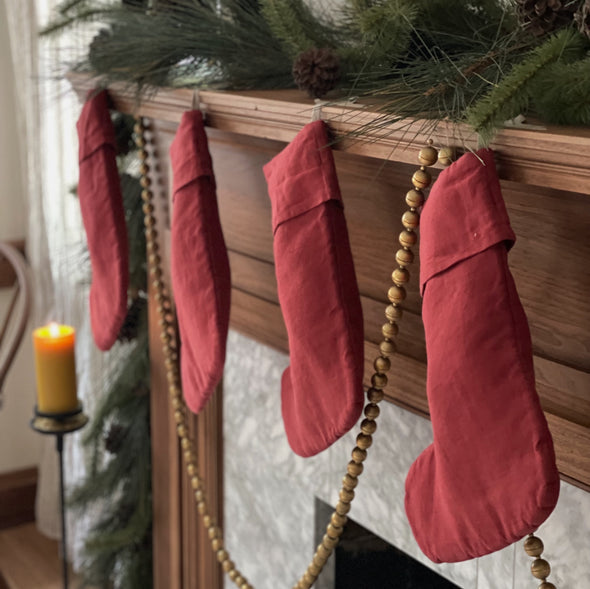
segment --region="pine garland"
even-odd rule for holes
[[[553,64],[542,71],[535,79],[532,94],[532,100],[535,113],[545,121],[553,124],[586,126],[590,125],[590,57],[570,64]]]
[[[480,136],[484,144],[488,144],[492,138],[496,129],[505,121],[513,118],[519,114],[527,111],[535,86],[535,79],[544,68],[555,63],[565,64],[580,59],[588,49],[588,41],[576,31],[569,29],[565,29],[550,37],[545,43],[531,52],[522,62],[517,65],[493,88],[489,94],[467,111],[467,121]]]

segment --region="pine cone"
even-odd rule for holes
[[[104,442],[105,448],[109,453],[114,454],[118,453],[122,446],[124,440],[127,433],[127,429],[122,426],[118,424],[112,424],[104,438]]]
[[[126,316],[117,337],[118,341],[126,342],[131,341],[137,338],[139,327],[141,320],[142,314],[147,302],[145,298],[139,296],[134,299],[129,308]]]
[[[335,52],[328,48],[322,49],[313,48],[299,54],[293,63],[292,73],[294,80],[300,89],[305,90],[309,96],[316,98],[320,98],[326,94],[335,87],[340,77],[340,62],[339,58]]]
[[[590,38],[590,0],[586,0],[579,8],[575,15],[575,21],[581,33],[585,35]]]
[[[575,13],[580,4],[580,0],[517,0],[519,17],[523,26],[536,36],[540,36],[549,33],[566,25],[572,22]]]

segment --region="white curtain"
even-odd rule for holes
[[[28,256],[33,270],[35,299],[35,324],[40,325],[51,319],[76,326],[76,357],[78,377],[78,393],[90,418],[103,387],[104,377],[114,360],[111,355],[99,353],[92,341],[87,304],[89,281],[84,251],[85,237],[80,218],[78,202],[72,191],[77,182],[77,141],[75,125],[81,107],[64,76],[69,64],[74,63],[87,44],[92,32],[75,30],[53,38],[38,38],[38,31],[49,19],[58,0],[0,0],[5,3],[16,81],[16,91],[20,107],[19,124],[22,139],[20,148],[29,200]],[[47,439],[39,471],[39,484],[37,500],[37,524],[42,532],[54,538],[60,537],[57,458],[54,439]],[[81,442],[83,431],[66,437],[64,456],[67,486],[71,488],[85,477],[85,457]],[[79,564],[84,537],[96,513],[88,513],[81,517],[68,517],[69,555],[75,566]]]

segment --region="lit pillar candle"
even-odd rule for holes
[[[37,410],[42,413],[58,414],[74,411],[78,408],[74,347],[75,341],[75,331],[73,327],[51,323],[46,326],[38,328],[33,332],[33,338],[37,388]]]

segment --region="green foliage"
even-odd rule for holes
[[[531,91],[534,110],[543,120],[549,123],[563,125],[590,125],[590,58],[586,58],[569,64],[557,63],[551,64],[536,76]]]
[[[489,143],[496,129],[505,121],[527,111],[535,88],[535,79],[546,67],[556,64],[563,65],[578,60],[585,55],[588,48],[588,40],[577,32],[569,29],[564,29],[548,39],[543,45],[534,49],[503,78],[489,93],[470,108],[467,113],[467,120],[470,124],[480,135],[483,143]]]
[[[55,19],[44,32],[54,33],[77,22],[98,19],[105,26],[91,44],[87,60],[78,67],[98,73],[104,84],[123,80],[136,88],[138,96],[146,89],[163,85],[239,89],[292,88],[291,70],[294,58],[307,48],[330,48],[340,56],[341,86],[347,93],[378,97],[382,116],[375,124],[378,128],[407,117],[421,117],[429,120],[470,121],[487,141],[506,119],[532,108],[547,120],[578,124],[586,120],[589,99],[584,96],[583,66],[572,65],[586,56],[575,49],[581,36],[566,29],[558,32],[555,38],[532,36],[520,23],[513,0],[347,0],[326,18],[307,0],[224,0],[220,10],[215,0],[178,0],[155,3],[148,12],[134,0],[64,0]],[[550,72],[557,73],[568,93],[561,97],[550,82]],[[564,107],[552,109],[549,100],[534,95],[545,95],[544,88]],[[573,67],[552,70],[554,62]]]
[[[103,394],[98,403],[92,420],[85,432],[83,442],[88,451],[88,476],[69,496],[69,506],[82,513],[95,505],[101,514],[86,537],[82,566],[83,586],[96,588],[149,589],[152,583],[151,527],[152,523],[150,438],[149,425],[149,367],[147,309],[142,307],[138,318],[137,337],[130,343],[116,348],[118,355],[115,367],[105,378]],[[129,245],[130,292],[146,293],[146,280],[145,241],[141,200],[141,187],[137,178],[127,171],[121,171],[121,183]],[[124,153],[131,147],[133,117],[112,114],[120,153],[119,170],[133,169],[128,162],[133,156]],[[114,427],[118,432],[117,443],[109,446],[106,441]]]
[[[334,28],[323,24],[312,12],[303,0],[260,0],[261,12],[274,36],[279,39],[288,55],[293,59],[301,52],[315,47],[320,48],[334,48],[336,45],[333,32]]]

